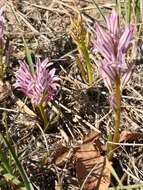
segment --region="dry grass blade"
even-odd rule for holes
[[[4,30],[4,44],[6,47],[4,51],[3,62],[6,66],[4,74],[4,81],[0,83],[0,128],[1,132],[9,143],[7,147],[1,140],[0,147],[1,152],[3,155],[3,160],[0,157],[0,189],[3,190],[20,188],[25,186],[21,184],[22,180],[15,163],[18,162],[20,170],[24,169],[23,178],[27,179],[27,185],[31,182],[35,189],[62,190],[60,189],[73,190],[114,190],[143,189],[143,126],[143,69],[142,65],[143,49],[143,37],[141,36],[143,16],[143,0],[114,1],[108,0],[67,0],[7,0],[9,1],[0,0],[0,7],[5,4],[4,17],[5,17]],[[94,39],[97,37],[95,23],[101,22],[102,27],[106,30],[104,19],[108,17],[111,10],[117,6],[120,19],[120,28],[129,22],[135,27],[134,34],[135,39],[132,39],[125,61],[135,64],[134,73],[130,82],[123,91],[121,111],[122,111],[121,124],[121,134],[119,143],[114,143],[116,152],[113,156],[112,164],[106,159],[107,155],[107,144],[113,145],[111,138],[107,140],[107,136],[110,132],[114,134],[114,125],[112,109],[109,104],[108,91],[105,86],[98,70],[99,64],[103,57],[97,53],[93,53],[94,45]],[[24,38],[30,51],[31,60],[35,70],[37,57],[41,60],[48,57],[50,62],[53,62],[49,69],[56,68],[56,74],[60,76],[60,87],[56,93],[54,99],[45,105],[45,117],[50,119],[50,125],[49,130],[43,131],[43,123],[39,116],[38,112],[30,103],[30,99],[24,99],[23,93],[14,88],[15,78],[15,74],[19,67],[19,60],[24,60],[28,64],[28,57],[25,56],[23,38]],[[86,68],[80,52],[76,46],[76,40],[72,40],[70,33],[70,19],[74,17],[73,21],[78,30],[73,31],[73,37],[78,37],[84,36],[84,40],[88,50],[93,73],[93,82],[91,86],[86,83],[88,78]],[[1,166],[5,160],[11,168],[4,173]],[[13,157],[9,155],[8,146],[14,150]],[[5,53],[8,48],[10,48],[8,62]],[[75,17],[79,13],[83,19]],[[79,54],[77,58],[77,63],[76,65],[76,55]],[[0,23],[0,34],[1,32],[1,21]],[[140,14],[138,18],[137,12]],[[7,165],[3,166],[7,169]]]
[[[25,103],[23,103],[19,98],[16,102],[16,103],[18,106],[21,112],[25,112],[26,113],[32,117],[35,117],[36,115],[31,109],[27,107]]]
[[[13,13],[16,18],[16,20],[18,24],[19,28],[21,24],[20,20],[22,20],[26,25],[33,33],[34,35],[38,35],[42,38],[48,42],[49,42],[49,39],[38,31],[39,30],[36,30],[26,18],[26,16],[21,12],[19,10],[15,10],[14,5],[13,7],[13,2],[11,1],[6,4],[11,8],[11,9]],[[24,34],[24,31],[23,32]]]

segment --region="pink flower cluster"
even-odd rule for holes
[[[4,32],[4,24],[5,20],[3,14],[4,16],[4,7],[1,7],[0,10],[0,38],[2,38],[4,34],[3,30]]]
[[[29,66],[26,62],[20,61],[20,67],[18,71],[16,73],[16,82],[14,86],[24,93],[27,96],[31,99],[31,103],[35,105],[39,105],[45,103],[45,104],[49,101],[53,99],[56,90],[59,85],[59,84],[56,82],[60,80],[58,76],[55,75],[55,69],[49,70],[46,68],[52,65],[54,63],[47,63],[49,62],[48,59],[45,59],[42,63],[38,58],[36,65],[36,67],[34,73],[31,72]]]
[[[109,91],[111,95],[113,94],[113,90],[114,86],[116,80],[120,80],[121,89],[123,89],[126,84],[129,80],[133,71],[134,65],[132,64],[127,64],[125,58],[125,54],[126,52],[133,35],[133,26],[131,25],[126,26],[126,27],[122,33],[119,27],[119,19],[117,14],[114,9],[111,14],[106,20],[107,26],[107,30],[105,31],[97,22],[96,25],[96,40],[94,43],[94,50],[100,53],[103,58],[103,59],[98,62],[98,64],[99,70],[101,74],[105,84]]]

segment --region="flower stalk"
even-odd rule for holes
[[[125,55],[133,34],[133,26],[130,25],[126,26],[124,30],[122,36],[121,33],[122,33],[119,26],[119,18],[115,10],[113,10],[111,16],[109,16],[106,20],[107,24],[107,28],[106,32],[103,30],[101,26],[97,23],[96,24],[96,34],[97,40],[95,40],[94,45],[94,50],[98,52],[102,55],[103,59],[99,60],[97,64],[98,67],[104,82],[109,91],[110,95],[110,104],[113,110],[114,116],[114,133],[113,135],[109,134],[110,141],[111,139],[113,143],[118,143],[120,138],[120,134],[121,110],[121,98],[122,90],[129,80],[132,74],[134,68],[134,64],[127,64],[126,62]],[[112,159],[113,153],[116,146],[114,145],[108,144],[107,148],[109,157],[109,159]]]
[[[86,45],[84,42],[82,42],[79,44],[79,48],[78,48],[80,52],[81,50],[81,53],[83,57],[84,62],[86,66],[87,70],[88,81],[89,85],[91,85],[93,81],[92,69],[89,55],[87,46]]]
[[[77,61],[79,68],[80,69],[83,80],[88,82],[88,83],[90,86],[93,82],[93,76],[91,63],[88,50],[87,34],[88,34],[83,25],[82,18],[80,14],[79,14],[77,19],[71,20],[71,26],[70,35],[77,46],[77,49],[79,53],[78,59]],[[86,73],[87,75],[87,80],[86,77]]]
[[[121,96],[120,83],[120,79],[117,79],[115,83],[115,93],[114,95],[116,107],[114,108],[113,108],[115,120],[115,130],[113,138],[113,142],[117,143],[119,142],[120,134],[120,127],[121,111]]]
[[[48,128],[48,123],[49,125],[48,119],[46,115],[45,110],[42,104],[41,103],[38,107],[38,108],[40,112],[40,114],[44,124],[44,129]]]
[[[115,83],[115,87],[114,92],[115,103],[116,107],[113,107],[114,119],[114,133],[112,136],[110,133],[110,137],[112,138],[108,139],[108,140],[113,142],[113,144],[108,144],[108,159],[111,160],[114,152],[115,147],[116,149],[116,145],[114,145],[114,143],[118,143],[120,138],[120,130],[121,114],[121,96],[120,83],[120,79],[117,79]]]
[[[48,128],[49,122],[46,112],[46,106],[53,99],[58,86],[59,86],[57,82],[58,81],[60,80],[58,76],[55,75],[55,69],[48,70],[48,67],[52,65],[54,63],[50,63],[47,58],[45,60],[41,62],[40,59],[37,59],[37,62],[35,68],[33,66],[33,69],[35,70],[31,71],[31,67],[25,62],[24,61],[20,61],[20,67],[18,71],[16,73],[16,82],[14,85],[16,88],[23,92],[26,96],[30,98],[32,104],[34,109],[38,112],[38,114],[42,120],[44,125],[44,128]]]

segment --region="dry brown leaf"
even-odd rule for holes
[[[84,189],[87,190],[91,190],[95,189],[102,190],[106,190],[108,187],[110,183],[110,172],[108,168],[109,168],[109,161],[102,156],[101,156],[100,152],[101,144],[99,140],[99,136],[94,132],[92,132],[85,138],[84,142],[76,152],[75,155],[77,159],[76,164],[76,168],[77,178],[78,178],[81,185],[82,185],[83,182],[85,182]],[[96,143],[94,147],[93,143],[96,137]],[[93,169],[94,167],[94,171]],[[86,178],[87,176],[87,180]]]
[[[65,147],[61,145],[56,151],[56,152],[53,159],[53,163],[57,164],[55,165],[60,165],[65,159],[66,161],[66,158],[68,155],[70,149]],[[72,152],[77,156],[81,155],[80,154],[81,149],[88,144],[88,142],[90,142],[97,137],[97,133],[93,132],[94,133],[90,133],[90,135],[86,136],[84,140],[84,146],[83,144],[78,147],[80,148],[75,147],[77,148],[74,148]],[[94,146],[93,149],[94,151]],[[85,148],[84,149],[85,151]]]
[[[130,141],[135,140],[142,137],[143,139],[143,134],[139,132],[132,131],[126,130],[125,130],[121,132],[120,137],[120,142],[125,141],[132,140]]]
[[[56,150],[54,155],[53,156],[52,163],[56,164],[58,166],[62,164],[67,158],[68,154],[69,154],[70,150],[71,149],[67,148],[61,144],[60,147],[56,148],[58,149]]]
[[[108,189],[108,188],[110,184],[110,172],[109,168],[110,162],[102,156],[99,157],[95,159],[92,159],[92,163],[89,168],[88,164],[88,160],[87,162],[79,160],[77,163],[76,172],[77,172],[77,176],[82,185],[85,179],[85,183],[84,188],[86,190],[104,190]],[[88,177],[89,172],[91,172],[89,176]],[[94,171],[93,169],[94,167]]]
[[[108,187],[110,183],[110,172],[109,168],[110,164],[108,160],[102,156],[101,157],[101,153],[102,145],[99,139],[100,135],[94,131],[93,131],[86,136],[85,137],[83,143],[79,147],[74,149],[69,155],[70,151],[70,150],[64,147],[59,149],[55,155],[53,162],[57,165],[59,165],[64,162],[67,158],[67,156],[69,160],[73,155],[75,158],[75,166],[77,177],[81,186],[83,182],[85,182],[84,187],[85,190],[91,190],[95,189],[102,190],[106,190]],[[91,174],[88,176],[88,175],[91,171]],[[86,180],[87,175],[88,177],[87,179]]]

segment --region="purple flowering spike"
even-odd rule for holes
[[[116,10],[113,10],[110,17],[106,18],[107,26],[107,31],[105,31],[97,22],[96,25],[96,36],[97,40],[94,43],[94,51],[95,51],[99,52],[102,56],[103,58],[104,59],[98,62],[98,67],[105,84],[109,91],[111,95],[110,99],[113,105],[114,94],[115,86],[116,83],[120,84],[120,89],[122,90],[129,80],[133,71],[134,65],[128,65],[125,60],[125,54],[133,35],[133,26],[129,25],[125,28],[123,34],[119,29],[119,20],[118,16],[115,11]]]
[[[102,46],[101,44],[97,42],[98,43],[94,42],[94,47],[93,45],[94,51],[103,52],[101,54],[106,60],[110,61],[111,59],[111,55],[110,51],[106,48],[104,47],[104,43]]]
[[[114,59],[113,54],[114,56],[114,45],[112,37],[102,29],[98,23],[96,25],[96,30],[97,40],[98,41],[94,42],[94,46],[98,52],[100,52],[102,56],[106,58],[108,61]]]
[[[16,74],[16,80],[15,87],[17,87],[26,95],[28,95],[28,90],[30,87],[30,82],[33,78],[29,70],[29,69],[28,65],[24,62],[20,61],[20,67]]]
[[[107,87],[110,93],[112,93],[112,81],[114,80],[114,76],[109,72],[106,71],[108,70],[107,67],[109,67],[105,64],[105,60],[102,60],[100,64],[99,69],[100,72],[106,87]]]
[[[53,99],[56,90],[59,85],[59,84],[56,82],[60,80],[58,76],[55,75],[55,69],[50,70],[50,71],[46,68],[53,64],[52,63],[48,63],[48,59],[45,59],[42,63],[38,58],[36,65],[35,72],[33,73],[31,73],[29,66],[24,62],[20,61],[20,67],[18,71],[16,73],[16,82],[14,86],[24,93],[27,96],[31,99],[32,104],[37,105],[39,105],[45,103],[45,104],[49,101]]]
[[[121,52],[123,52],[124,53],[128,47],[129,44],[131,40],[133,33],[133,26],[127,26],[124,32],[119,41],[118,47],[118,51]]]
[[[127,70],[123,75],[121,79],[121,88],[123,89],[130,79],[131,76],[135,67],[136,66],[132,64],[131,66],[130,64]]]
[[[3,14],[4,16],[4,7],[1,7],[0,10],[0,38],[2,38],[4,34],[3,29],[4,31],[4,24],[5,20]]]
[[[96,25],[96,31],[98,43],[102,45],[103,47],[103,45],[108,49],[110,46],[110,51],[113,52],[114,46],[112,37],[109,35],[111,34],[109,34],[102,29],[98,23]]]
[[[119,18],[115,10],[113,8],[111,15],[110,14],[109,18],[106,19],[107,23],[108,30],[111,32],[113,38],[116,38],[118,34],[119,30]]]

